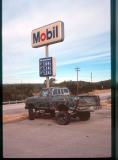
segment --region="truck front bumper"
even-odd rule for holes
[[[78,111],[84,111],[82,112],[87,111],[91,112],[95,111],[95,110],[94,106],[89,106],[91,107],[80,107],[79,106]]]

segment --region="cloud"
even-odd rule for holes
[[[8,40],[12,38],[25,38],[31,31],[33,29],[58,20],[63,20],[65,24],[65,34],[67,38],[72,39],[78,35],[80,36],[78,37],[83,37],[89,35],[95,34],[99,32],[103,32],[110,29],[110,26],[107,24],[110,23],[110,11],[109,13],[110,5],[109,0],[107,0],[107,4],[105,0],[103,1],[99,0],[99,2],[95,0],[91,0],[84,2],[75,0],[73,4],[72,0],[67,1],[64,0],[60,2],[59,1],[55,3],[55,2],[56,1],[52,0],[48,3],[47,0],[41,1],[26,1],[20,0],[17,4],[15,0],[12,3],[12,7],[9,8],[8,5],[3,7],[3,22],[6,17],[9,17],[9,19],[3,23],[3,32],[5,34],[4,36],[8,38]],[[6,4],[9,2],[5,0],[2,4]],[[19,12],[16,10],[23,10],[23,12]],[[6,10],[7,8],[7,15],[5,14]],[[12,16],[8,14],[12,12]],[[8,4],[11,6],[11,2]],[[25,7],[25,5],[27,6],[29,7]],[[70,36],[71,34],[71,38],[69,38]]]
[[[34,49],[31,46],[31,31],[36,28],[53,22],[61,19],[64,23],[65,29],[65,38],[64,42],[55,44],[49,46],[49,55],[56,57],[57,61],[57,66],[62,66],[79,62],[94,60],[101,57],[110,56],[110,10],[110,0],[89,0],[85,1],[81,0],[74,0],[62,0],[58,1],[52,0],[49,1],[45,0],[27,0],[21,0],[17,2],[16,0],[3,0],[3,30],[2,34],[3,40],[3,76],[10,75],[21,75],[21,73],[37,73],[38,69],[38,64],[39,58],[45,57],[45,47]],[[102,52],[106,51],[107,49],[108,53],[102,54]],[[101,54],[94,54],[99,53]]]
[[[78,58],[79,59],[74,59],[64,62],[58,64],[58,66],[67,65],[68,64],[72,64],[76,63],[83,62],[96,59],[99,58],[105,57],[110,55],[109,54],[107,51],[106,53],[100,54],[100,53],[93,55],[86,56]]]

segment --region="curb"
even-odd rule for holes
[[[27,119],[28,117],[29,116],[25,113],[20,113],[22,114],[14,114],[8,115],[10,114],[4,115],[3,116],[3,124],[14,122],[15,122]]]

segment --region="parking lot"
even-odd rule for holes
[[[89,121],[79,121],[79,119],[71,119],[70,125],[58,125],[55,120],[49,117],[50,116],[39,118],[41,119],[36,119],[32,121],[28,120],[28,119],[16,122],[9,123],[3,125],[3,156],[6,158],[54,158],[52,157],[61,158],[70,158],[75,157],[79,158],[103,157],[111,157],[111,111],[110,107],[105,107],[96,111],[91,113],[91,117]]]

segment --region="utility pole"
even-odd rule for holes
[[[91,73],[91,84],[92,82],[92,71]]]
[[[79,69],[78,67],[74,69],[77,71],[77,96],[78,94],[78,71],[80,71],[80,68]]]

